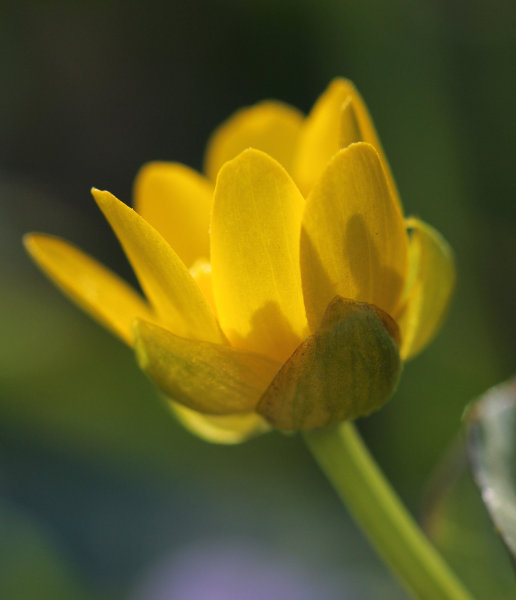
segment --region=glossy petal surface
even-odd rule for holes
[[[207,415],[199,413],[177,403],[171,403],[171,407],[175,415],[182,424],[193,433],[198,436],[209,442],[224,444],[235,444],[240,443],[250,438],[265,432],[270,429],[262,417],[253,412],[231,415]]]
[[[75,303],[128,344],[132,345],[132,322],[136,317],[152,321],[155,318],[149,306],[137,292],[112,272],[71,244],[61,239],[51,236],[39,234],[30,234],[24,239],[27,250],[42,269]]]
[[[287,430],[300,430],[321,427],[366,415],[379,408],[391,397],[396,387],[401,367],[396,338],[398,333],[396,324],[391,317],[371,305],[337,297],[329,304],[318,331],[304,340],[280,370],[260,400],[257,409],[274,427]]]
[[[407,259],[407,237],[403,220],[397,201],[390,194],[378,155],[370,144],[358,143],[340,151],[332,160],[308,197],[303,219],[301,242],[301,265],[305,303],[309,323],[312,331],[316,330],[328,303],[337,295],[373,304],[392,315],[397,307],[405,283]]]
[[[247,148],[252,147],[265,152],[282,164],[287,170],[291,169],[294,154],[304,116],[296,109],[280,102],[265,101],[250,107],[241,109],[220,126],[213,134],[208,144],[205,163],[205,171],[208,177],[214,181],[221,166]]]
[[[188,267],[199,258],[209,259],[209,239],[208,230],[213,191],[213,186],[209,181],[188,167],[176,163],[155,162],[144,165],[137,175],[134,187],[134,209],[161,234]]]
[[[208,414],[223,415],[253,411],[261,395],[279,367],[279,365],[261,356],[238,351],[226,345],[187,339],[172,334],[163,328],[138,320],[135,325],[135,352],[141,368],[167,397],[192,409]]]
[[[211,264],[205,260],[199,258],[189,269],[194,280],[203,294],[206,300],[216,315],[216,310],[215,301],[213,295]]]
[[[299,234],[304,201],[297,188],[281,165],[265,154],[256,150],[247,150],[221,169],[216,185],[211,230],[211,251],[213,290],[221,327],[230,341],[235,347],[259,353],[281,361],[293,351],[306,332],[306,321],[302,295],[299,262]]]
[[[410,264],[408,277],[409,285],[405,307],[397,319],[400,326],[402,337],[402,345],[401,352],[404,359],[412,357],[422,350],[432,339],[440,327],[447,310],[455,284],[456,275],[452,252],[448,244],[436,230],[418,219],[410,218],[407,222],[407,227],[411,229],[409,249],[409,260]]]
[[[217,342],[223,339],[215,318],[199,288],[183,263],[164,239],[155,229],[133,210],[118,200],[110,193],[93,189],[93,194],[99,206],[115,232],[135,272],[146,295],[158,314],[161,320],[174,334],[195,339]]]

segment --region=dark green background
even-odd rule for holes
[[[407,213],[416,214],[439,229],[455,249],[459,275],[457,293],[444,330],[423,355],[406,365],[398,394],[384,410],[360,424],[374,454],[409,506],[418,515],[429,475],[460,428],[461,413],[468,402],[514,371],[516,336],[516,172],[516,3],[506,0],[485,2],[252,0],[195,0],[183,3],[61,2],[4,3],[0,9],[0,164],[1,334],[0,353],[0,596],[13,599],[60,598],[158,598],[140,590],[155,565],[165,560],[172,585],[180,585],[186,557],[199,568],[195,578],[205,582],[205,593],[168,592],[181,600],[213,600],[226,584],[213,578],[213,571],[232,577],[236,568],[254,590],[279,574],[312,598],[405,598],[402,592],[354,528],[298,438],[268,435],[233,449],[208,445],[179,428],[136,366],[130,352],[62,298],[26,258],[19,239],[25,231],[41,230],[68,238],[131,279],[126,261],[88,194],[91,186],[108,189],[129,203],[133,176],[143,162],[154,159],[175,160],[201,168],[204,144],[212,129],[236,108],[272,96],[307,110],[332,78],[338,74],[353,79],[367,101],[391,163]],[[483,558],[467,558],[476,520],[448,544],[450,555],[482,597],[495,578]],[[486,538],[509,568],[486,521]],[[244,600],[227,589],[224,599]],[[475,505],[474,490],[466,485],[468,498]],[[238,567],[237,556],[253,568]]]

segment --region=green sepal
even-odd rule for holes
[[[399,336],[397,325],[389,315],[372,305],[336,296],[328,305],[318,330],[302,342],[276,375],[258,403],[256,411],[263,416],[276,428],[291,431],[317,428],[366,415],[378,409],[390,399],[396,387],[401,370],[401,362],[398,349]]]
[[[133,327],[135,340],[134,350],[140,367],[160,390],[169,398],[201,413],[215,415],[230,415],[249,412],[253,410],[261,395],[279,367],[277,363],[258,355],[237,350],[225,345],[179,337],[160,327],[141,320],[136,320]]]

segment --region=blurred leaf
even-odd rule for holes
[[[72,598],[79,600],[91,600],[95,597],[84,590],[76,577],[74,572],[48,534],[40,524],[21,511],[2,503],[0,507],[0,534],[2,541],[0,545],[0,597],[12,600],[38,600],[42,598],[51,598],[55,600],[66,600]]]
[[[516,557],[516,377],[509,381],[493,388],[473,404],[467,415],[468,431],[468,444],[469,454],[475,480],[481,492],[483,500],[498,532],[504,541],[513,559]]]
[[[486,598],[492,597],[498,600],[509,600],[516,597],[516,581],[510,567],[510,562],[503,545],[493,531],[492,524],[487,514],[468,467],[466,442],[462,436],[458,436],[429,481],[423,509],[423,526],[427,534],[475,597]]]

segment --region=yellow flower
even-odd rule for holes
[[[350,81],[335,79],[306,118],[289,105],[268,101],[240,110],[216,131],[208,144],[204,177],[181,164],[158,162],[145,165],[136,178],[133,210],[105,191],[93,190],[94,198],[114,230],[140,282],[145,298],[100,264],[63,240],[38,233],[25,237],[30,254],[51,279],[82,308],[134,349],[140,366],[170,399],[177,417],[200,436],[217,442],[236,443],[271,427],[288,430],[308,429],[370,413],[388,400],[395,389],[402,362],[417,353],[430,341],[441,323],[455,281],[450,248],[437,232],[416,218],[404,220],[394,181],[365,105]]]

